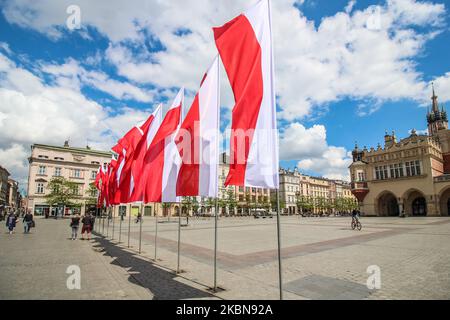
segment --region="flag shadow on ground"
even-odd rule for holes
[[[102,253],[113,258],[112,264],[117,265],[123,268],[127,268],[130,274],[128,280],[133,283],[149,290],[153,295],[153,300],[171,300],[194,299],[217,299],[217,297],[207,292],[198,289],[176,280],[177,276],[174,272],[165,270],[149,261],[144,260],[135,253],[129,251],[101,237],[94,238],[94,248],[99,249],[103,249]]]

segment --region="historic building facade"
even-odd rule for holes
[[[0,207],[4,207],[8,206],[9,202],[9,187],[8,178],[10,174],[9,173],[6,169],[1,166],[0,167]]]
[[[12,179],[8,179],[9,189],[8,201],[10,207],[19,208],[21,207],[21,195],[19,191],[19,183],[16,181]]]
[[[293,170],[287,169],[280,169],[280,189],[279,191],[280,201],[283,205],[283,213],[288,214],[299,214],[301,209],[299,207],[299,199],[304,199],[304,201],[310,202],[312,206],[310,210],[315,213],[323,211],[333,212],[337,210],[334,205],[338,199],[349,199],[349,201],[357,201],[351,192],[350,184],[344,181],[328,179],[321,177],[315,177],[303,174],[299,172],[298,167]],[[326,210],[324,204],[328,204],[330,208]],[[272,190],[272,198],[277,194]]]
[[[95,181],[96,174],[99,167],[102,164],[110,162],[112,154],[108,152],[93,150],[88,147],[84,148],[78,148],[70,147],[67,141],[63,146],[54,146],[39,144],[35,144],[31,146],[31,155],[29,158],[29,167],[27,201],[27,207],[33,211],[35,215],[54,214],[56,210],[64,210],[64,214],[71,212],[77,212],[83,214],[87,208],[86,202],[97,195],[87,194],[90,190],[90,184]],[[48,185],[51,179],[61,177],[76,183],[77,189],[74,191],[76,199],[76,206],[63,208],[50,207],[46,202],[45,195],[49,194]]]
[[[358,198],[361,212],[367,215],[388,216],[449,216],[450,206],[450,133],[448,126],[447,115],[443,107],[439,108],[438,100],[433,88],[432,101],[432,110],[427,113],[428,135],[419,135],[412,129],[410,136],[398,141],[394,132],[385,134],[383,148],[380,144],[375,148],[366,148],[360,149],[356,146],[352,153],[353,157],[353,162],[350,166],[352,192]]]

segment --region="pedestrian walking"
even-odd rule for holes
[[[81,234],[82,236],[82,240],[84,240],[84,234],[87,233],[87,240],[90,240],[91,238],[92,224],[92,219],[90,213],[87,213],[82,219],[81,221],[83,225],[82,228]]]
[[[17,217],[15,215],[13,211],[10,211],[10,212],[6,220],[6,227],[8,228],[9,234],[12,234],[14,229],[16,226]]]
[[[80,220],[79,214],[78,213],[74,215],[71,220],[70,226],[72,230],[72,234],[71,238],[72,240],[76,240],[79,226]]]
[[[25,234],[29,233],[31,227],[33,227],[34,223],[33,216],[31,213],[31,211],[27,211],[27,213],[23,216],[23,220],[22,221],[24,225],[24,232]]]

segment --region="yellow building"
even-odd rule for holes
[[[437,97],[433,89],[431,112],[427,113],[428,135],[418,135],[414,129],[409,136],[398,141],[394,132],[385,134],[383,147],[379,144],[377,148],[368,148],[359,149],[357,145],[353,151],[353,162],[350,166],[352,192],[359,200],[361,212],[367,215],[388,216],[410,215],[417,216],[436,216],[449,215],[450,201],[450,133],[448,126],[447,115],[443,107],[439,108]]]

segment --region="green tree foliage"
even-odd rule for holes
[[[47,187],[51,192],[45,196],[46,203],[52,206],[60,205],[69,206],[76,206],[75,200],[80,199],[81,196],[78,194],[78,190],[79,184],[68,180],[62,177],[56,177],[52,178]]]

